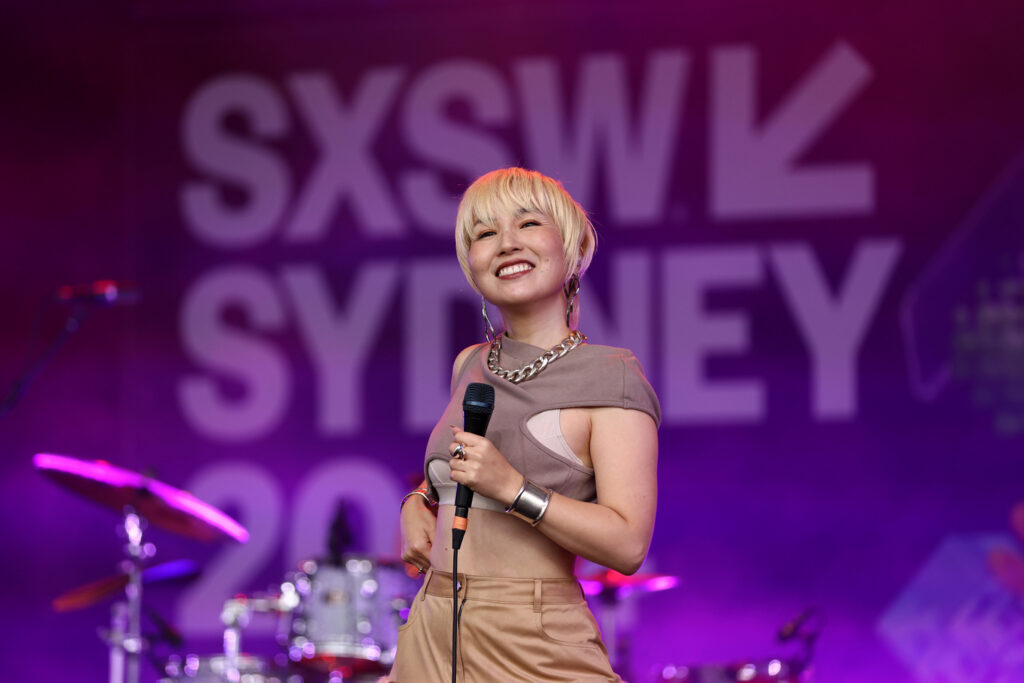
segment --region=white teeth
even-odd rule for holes
[[[515,264],[503,267],[498,272],[498,277],[502,277],[533,269],[533,266],[527,263],[521,262]]]

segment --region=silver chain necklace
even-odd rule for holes
[[[495,339],[491,341],[487,362],[489,370],[496,376],[516,384],[530,379],[538,374],[552,362],[562,357],[581,344],[587,341],[587,337],[578,330],[574,330],[567,338],[544,353],[533,361],[515,370],[507,370],[499,366],[499,357],[502,346],[502,335],[498,335]]]

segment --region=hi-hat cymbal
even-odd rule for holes
[[[66,612],[89,607],[119,592],[129,583],[128,574],[119,574],[87,583],[65,592],[51,602],[52,608],[58,612]],[[146,585],[174,581],[189,581],[198,576],[200,572],[198,564],[191,560],[184,559],[167,562],[146,569],[141,572],[142,583]]]
[[[103,460],[87,461],[60,455],[40,453],[34,456],[33,461],[36,468],[63,487],[83,497],[120,512],[128,505],[153,525],[180,535],[204,541],[232,539],[245,544],[249,538],[249,532],[239,523],[224,513],[187,492],[138,473],[117,467]]]

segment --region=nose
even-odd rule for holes
[[[500,238],[499,246],[500,248],[500,254],[508,254],[521,250],[520,237],[518,230],[514,226],[502,229],[499,234]]]

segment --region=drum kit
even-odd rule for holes
[[[162,664],[160,683],[341,683],[377,680],[391,666],[397,645],[397,629],[406,616],[418,583],[406,573],[403,562],[346,554],[327,561],[306,560],[280,584],[278,593],[266,596],[234,596],[226,600],[220,617],[223,627],[223,652],[212,655],[172,655]],[[189,581],[200,574],[200,566],[188,559],[147,566],[157,548],[142,536],[150,526],[195,540],[247,543],[250,533],[234,519],[192,495],[153,478],[100,461],[87,461],[65,456],[39,453],[34,458],[35,468],[61,486],[89,500],[120,513],[119,533],[127,540],[121,574],[84,584],[53,599],[52,609],[62,612],[84,608],[121,594],[122,598],[113,606],[110,627],[99,631],[109,651],[109,683],[139,683],[141,658],[152,646],[141,630],[142,614],[146,614],[172,645],[181,646],[181,636],[156,614],[143,608],[143,589],[152,584]],[[282,650],[273,661],[242,652],[242,632],[255,614],[271,615],[279,619],[278,640]]]
[[[305,560],[268,595],[236,595],[226,600],[220,615],[223,631],[223,651],[213,655],[173,654],[160,664],[160,683],[339,683],[376,681],[388,671],[396,653],[399,626],[406,618],[418,584],[402,562],[354,554],[338,554],[332,546],[330,560]],[[119,532],[126,540],[120,574],[84,584],[53,599],[52,606],[59,613],[88,607],[120,594],[122,598],[113,606],[110,627],[99,631],[109,651],[109,683],[139,683],[141,655],[151,652],[151,643],[142,635],[141,618],[144,612],[171,646],[182,647],[181,635],[152,611],[143,609],[143,588],[154,584],[189,581],[200,574],[199,565],[187,559],[146,566],[157,550],[152,542],[143,540],[143,532],[151,526],[194,540],[248,542],[249,532],[231,517],[182,490],[103,461],[87,461],[53,454],[36,454],[34,467],[64,488],[121,514]],[[745,681],[756,683],[808,683],[812,649],[821,627],[821,616],[810,609],[782,628],[778,640],[798,642],[804,647],[801,657],[757,660],[718,665],[666,666],[653,674],[654,682],[721,683]],[[600,605],[601,628],[618,671],[629,663],[629,635],[617,626],[624,598],[632,594],[643,594],[674,588],[678,578],[654,573],[626,576],[608,569],[580,578],[585,593]],[[271,660],[245,653],[241,648],[244,630],[254,615],[268,615],[278,620],[277,641],[280,651]]]

